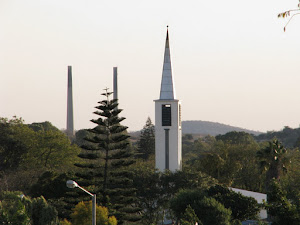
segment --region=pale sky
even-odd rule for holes
[[[277,13],[297,7],[298,0],[217,0],[213,1],[189,0],[184,1],[174,0],[108,0],[0,0],[0,117],[11,117],[15,115],[24,119],[26,123],[49,121],[60,129],[66,128],[67,78],[67,66],[71,65],[73,69],[73,94],[75,129],[90,128],[94,126],[89,120],[97,117],[93,113],[105,87],[112,88],[112,75],[114,66],[118,67],[120,108],[125,110],[120,114],[128,119],[123,122],[132,131],[141,129],[145,123],[148,116],[154,121],[154,100],[159,97],[166,29],[169,24],[171,58],[177,98],[182,101],[182,119],[212,121],[259,131],[279,130],[286,126],[296,128],[300,125],[300,16],[293,18],[284,34],[283,28],[288,19],[277,19]]]

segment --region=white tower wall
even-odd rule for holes
[[[173,172],[177,170],[182,170],[182,134],[181,130],[180,105],[180,100],[155,100],[155,158],[156,168],[162,171],[168,169]],[[171,105],[171,126],[162,126],[162,105]],[[166,142],[168,142],[168,146],[166,146]],[[168,136],[166,133],[166,129],[168,133]],[[170,153],[166,153],[167,150]],[[167,155],[169,156],[167,160]]]

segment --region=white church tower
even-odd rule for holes
[[[180,100],[176,99],[174,82],[172,75],[171,63],[170,54],[169,41],[168,28],[167,31],[163,68],[161,84],[160,97],[158,100],[154,100],[155,102],[155,158],[156,168],[160,171],[169,170],[173,172],[177,170],[181,170],[182,166],[182,143],[181,139],[182,135],[181,126],[181,105]]]

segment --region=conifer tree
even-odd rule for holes
[[[139,157],[145,159],[146,161],[149,157],[149,156],[155,153],[155,131],[154,126],[152,123],[151,119],[148,116],[146,123],[141,132],[140,138],[137,144],[138,145],[138,149]]]
[[[195,213],[195,212],[190,205],[188,205],[181,219],[180,220],[180,224],[183,225],[193,225],[197,224],[199,225],[203,225],[201,221],[200,221]]]
[[[85,150],[78,156],[86,161],[85,163],[77,164],[77,166],[81,168],[82,172],[76,175],[81,178],[81,184],[93,192],[97,193],[97,202],[102,205],[109,208],[111,213],[117,217],[119,224],[122,224],[123,221],[135,221],[139,219],[139,217],[135,215],[138,210],[135,206],[135,191],[132,180],[133,172],[129,170],[129,166],[134,163],[133,157],[133,153],[129,147],[128,135],[126,129],[128,128],[119,123],[125,119],[124,117],[119,117],[119,113],[123,110],[117,108],[118,104],[117,99],[109,100],[109,96],[113,93],[105,89],[106,92],[102,94],[107,98],[99,102],[99,105],[95,107],[98,111],[94,112],[100,118],[91,120],[97,126],[88,130],[92,135],[84,139],[90,144],[81,147]]]

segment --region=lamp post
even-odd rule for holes
[[[96,194],[93,194],[88,191],[77,184],[76,182],[72,180],[68,180],[66,183],[67,187],[70,188],[78,188],[82,190],[91,196],[92,196],[92,225],[96,225]]]

